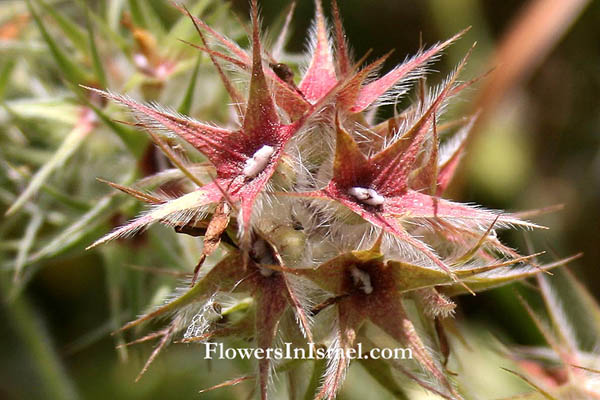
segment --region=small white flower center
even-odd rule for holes
[[[275,151],[273,147],[268,145],[264,145],[258,150],[257,150],[251,158],[247,159],[244,168],[242,172],[244,176],[249,178],[253,178],[263,171],[269,162],[271,157]]]
[[[361,289],[367,295],[372,293],[373,289],[370,278],[369,274],[353,266],[350,271],[353,281],[353,283]]]
[[[349,194],[361,202],[366,204],[374,206],[378,206],[383,204],[385,200],[384,196],[377,193],[374,189],[358,187],[353,187],[348,190]]]

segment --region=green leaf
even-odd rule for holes
[[[160,38],[164,37],[166,33],[165,28],[162,23],[160,16],[157,12],[152,5],[150,1],[145,0],[140,2],[139,3],[139,7],[143,15],[146,27],[156,38]],[[132,0],[137,1],[139,0]]]
[[[92,57],[92,61],[97,79],[101,86],[105,88],[108,87],[107,82],[106,76],[102,62],[98,52],[94,35],[94,30],[92,22],[91,23],[89,12],[86,12],[86,21],[88,32],[88,39],[90,51]]]
[[[19,244],[18,252],[15,263],[15,272],[14,276],[16,281],[19,277],[24,266],[29,253],[33,245],[36,236],[44,220],[43,214],[39,212],[33,213],[29,222],[25,230],[25,233]]]
[[[86,123],[82,124],[77,124],[73,129],[66,137],[60,146],[49,161],[40,168],[34,175],[28,186],[6,213],[7,216],[14,213],[19,209],[35,195],[44,183],[54,171],[62,166],[65,162],[79,147],[85,138],[91,131],[91,124]]]
[[[11,76],[15,63],[15,59],[9,59],[1,65],[0,70],[0,102],[3,101],[6,91],[7,86]]]
[[[108,297],[110,318],[112,323],[112,330],[116,331],[122,323],[121,317],[123,314],[123,292],[126,282],[126,276],[122,268],[123,260],[127,260],[131,254],[129,249],[118,246],[108,246],[103,248],[101,252],[104,262],[106,285],[106,289]],[[123,332],[117,332],[114,336],[115,343],[119,357],[122,361],[126,361],[128,357],[127,347],[123,345],[126,343]]]
[[[90,205],[88,203],[77,198],[64,193],[59,189],[53,186],[46,183],[43,183],[40,188],[40,190],[55,198],[61,203],[74,209],[80,211],[86,211],[90,209]],[[10,167],[15,172],[13,173],[29,178],[30,174],[24,172],[19,169]],[[52,153],[51,155],[48,159],[52,159]],[[48,161],[46,161],[41,164],[44,164]]]
[[[510,370],[506,368],[501,368],[504,370],[516,376],[521,379],[533,388],[546,399],[549,400],[559,400],[553,396],[538,385],[537,385],[531,380],[525,376],[517,372]]]
[[[84,70],[74,63],[71,60],[63,51],[49,34],[42,20],[36,12],[31,4],[31,0],[26,0],[27,5],[30,12],[33,17],[36,24],[54,59],[60,68],[65,79],[76,85],[88,82],[88,77]]]
[[[14,162],[24,162],[31,166],[40,166],[47,162],[52,156],[53,152],[46,149],[42,149],[27,147],[23,147],[23,144],[4,143],[3,142],[2,153],[10,158]]]
[[[133,22],[137,25],[145,28],[146,26],[143,13],[137,0],[128,0],[129,6],[129,8]]]
[[[239,282],[238,275],[242,258],[239,253],[233,252],[224,258],[209,271],[206,276],[196,282],[195,284],[182,294],[169,302],[126,324],[119,330],[127,330],[157,317],[175,312],[195,302],[205,300],[219,290],[232,290],[235,285]]]
[[[87,51],[87,41],[85,32],[75,23],[67,18],[56,10],[56,6],[48,5],[44,0],[34,0],[39,3],[46,13],[50,15],[57,23],[60,28],[73,44],[77,48],[85,54]]]
[[[104,197],[98,201],[95,206],[86,213],[78,217],[76,221],[69,226],[47,244],[31,256],[27,261],[28,264],[59,255],[76,245],[90,233],[97,229],[99,225],[103,222],[103,217],[115,206],[116,200],[115,196],[110,195]]]
[[[86,13],[90,18],[98,27],[102,34],[107,37],[109,41],[116,44],[125,54],[129,54],[130,50],[128,42],[116,31],[111,28],[103,18],[93,11],[85,0],[76,0],[80,7],[85,10]],[[112,4],[116,2],[111,2]]]
[[[38,119],[44,121],[45,125],[56,122],[72,126],[76,124],[78,119],[81,108],[80,106],[67,102],[64,98],[58,98],[42,99],[33,98],[29,99],[21,99],[13,101],[6,101],[5,108],[8,113],[15,115],[23,119]]]
[[[193,24],[186,15],[182,15],[177,22],[176,22],[168,33],[165,38],[165,43],[175,43],[179,39],[183,39],[189,37],[195,33],[195,29]],[[200,15],[209,4],[208,0],[198,0],[189,10],[192,15]]]
[[[193,71],[185,94],[181,104],[178,109],[178,112],[185,115],[189,115],[191,110],[195,88],[196,86],[199,68],[201,61],[201,55],[199,55]]]
[[[529,265],[522,267],[515,267],[508,269],[504,269],[496,271],[490,271],[490,273],[464,279],[464,281],[474,292],[479,292],[497,287],[534,276],[539,273],[553,269],[566,264],[580,257],[581,253],[573,256],[551,263],[537,267]],[[455,284],[440,288],[440,291],[449,296],[454,296],[460,294],[466,293],[465,289]]]
[[[313,370],[305,393],[304,400],[313,400],[321,382],[321,377],[324,376],[327,366],[327,359],[318,359],[313,362]]]
[[[393,375],[390,364],[380,359],[370,359],[360,359],[359,362],[369,374],[373,378],[383,387],[393,395],[395,399],[404,400],[408,400],[409,398],[396,381],[396,379]]]
[[[553,290],[558,294],[563,305],[564,310],[568,304],[568,309],[579,310],[575,313],[569,313],[569,319],[573,322],[572,325],[583,343],[594,343],[600,336],[600,306],[592,295],[580,281],[576,278],[572,272],[565,268],[559,271],[551,280]]]

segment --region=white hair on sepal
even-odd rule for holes
[[[310,66],[315,52],[317,48],[318,36],[318,21],[316,17],[312,19],[308,34],[309,39],[306,43],[305,47],[305,51],[303,51],[304,56],[299,64],[301,76],[305,76]],[[333,55],[333,50],[330,30],[328,24],[327,18],[323,16],[327,38],[326,38],[328,49],[327,48],[328,54]],[[332,61],[333,64],[333,58]]]
[[[300,276],[295,276],[287,273],[286,278],[289,289],[293,294],[298,302],[298,304],[304,315],[308,323],[309,328],[314,325],[314,318],[310,311],[318,304],[314,300],[313,294],[319,291],[319,289],[314,283],[307,279]],[[298,315],[296,308],[292,307],[297,324],[305,338],[308,337],[308,332],[305,332],[304,326],[300,320],[303,316]]]
[[[447,318],[453,315],[455,311],[456,304],[445,295],[439,292],[434,287],[425,287],[411,292],[414,298],[421,307],[421,308],[426,315],[432,318],[438,317]]]
[[[340,389],[350,363],[350,359],[346,357],[341,357],[345,354],[345,350],[341,345],[341,336],[342,334],[338,318],[336,318],[334,322],[334,326],[331,331],[334,336],[332,337],[327,349],[328,356],[326,369],[321,378],[321,384],[318,390],[319,393],[327,388],[325,394],[325,398],[335,398],[336,391]]]
[[[495,231],[502,229],[512,229],[519,227],[527,229],[544,228],[534,223],[514,217],[509,213],[505,213],[501,210],[491,210],[472,203],[458,203],[443,199],[444,204],[449,207],[464,208],[475,214],[470,216],[454,216],[444,215],[420,217],[402,216],[397,216],[404,224],[427,228],[431,231],[439,230],[443,230],[444,226],[440,225],[440,221],[448,224],[455,228],[469,231],[473,233],[484,233],[492,224]]]
[[[445,164],[458,150],[462,144],[463,144],[477,119],[477,114],[469,119],[467,123],[462,127],[453,135],[440,146],[439,157],[439,165]]]
[[[420,250],[405,241],[390,233],[386,233],[383,237],[382,248],[382,253],[386,255],[386,259],[392,259],[400,261],[404,261],[427,268],[432,268],[432,261],[431,259]],[[418,242],[434,256],[443,261],[434,248],[414,236],[414,240]],[[439,267],[435,266],[433,268],[436,269]]]
[[[194,206],[192,200],[191,204],[186,204],[189,199],[193,200],[198,191],[195,191],[162,204],[152,206],[147,210],[134,219],[122,226],[118,227],[92,244],[87,248],[91,248],[110,241],[121,238],[129,237],[141,231],[146,229],[155,222],[159,221],[169,226],[184,225],[195,219],[205,219],[212,206],[210,204],[199,206]]]
[[[382,231],[382,229],[366,221],[350,224],[339,221],[341,219],[331,215],[331,223],[329,227],[328,237],[338,245],[340,252],[347,252],[357,250],[367,250],[372,248]],[[431,267],[431,259],[420,250],[390,232],[384,232],[381,250],[386,258],[409,262],[426,267]],[[422,246],[433,254],[437,252],[427,244],[414,237],[414,241],[420,241]],[[355,218],[360,218],[357,214]]]
[[[555,330],[559,331],[563,339],[567,342],[569,350],[573,351],[578,348],[578,342],[573,323],[569,318],[567,313],[565,311],[564,303],[550,283],[549,279],[541,274],[539,274],[537,280],[549,314],[551,318],[552,324]]]
[[[367,126],[371,126],[376,124],[378,108],[370,108],[366,110],[364,117],[366,122],[367,122]]]
[[[220,40],[216,37],[211,34],[204,35],[207,42],[208,46],[211,50],[218,51],[224,54],[228,54],[237,59],[241,58]],[[227,42],[235,47],[237,51],[245,53],[247,58],[251,60],[251,50],[247,50],[239,46],[235,41],[231,39],[227,36],[223,34]],[[251,37],[246,36],[249,40],[251,47]],[[241,26],[239,30],[243,29]]]
[[[464,232],[458,231],[450,232],[451,235],[460,235],[461,239],[460,241],[453,240],[445,235],[444,227],[436,224],[429,227],[425,223],[423,227],[410,231],[411,234],[424,237],[424,241],[432,245],[436,250],[444,259],[448,260],[448,264],[454,264],[458,260],[462,260],[467,252],[479,245],[483,233],[475,232]],[[508,246],[504,245],[496,238],[489,234],[479,250],[483,251],[496,259],[499,255],[505,258],[506,260],[515,258],[516,251]],[[474,254],[473,259],[479,260],[478,254]],[[488,260],[480,260],[487,264]],[[460,261],[461,264],[465,261]]]
[[[240,92],[245,93],[249,87],[250,81],[249,75],[249,70],[245,68],[242,68],[237,65],[232,63],[225,62],[220,64],[223,70],[231,74],[230,81]]]
[[[411,244],[391,233],[383,231],[381,250],[387,260],[405,261],[413,264],[428,268],[432,268],[432,260],[425,254],[421,250],[416,248]],[[372,230],[366,240],[361,243],[361,249],[365,250],[371,248],[381,233],[381,228],[377,228]],[[435,256],[440,258],[435,250],[428,244],[413,236],[413,240],[420,242],[422,246]]]
[[[256,209],[256,214],[262,214],[260,218],[263,219],[269,219],[273,220],[277,219],[277,214],[273,211],[280,211],[274,206],[279,203],[279,199],[273,195],[273,186],[269,181],[264,187],[264,192],[262,192],[260,196],[257,197],[257,200],[253,206],[253,214]],[[264,210],[270,210],[270,215],[265,215]],[[258,219],[258,215],[256,215],[254,219],[255,221]]]
[[[269,182],[262,192],[256,197],[252,207],[251,215],[249,225],[250,230],[256,228],[264,232],[270,232],[274,227],[282,225],[281,221],[289,220],[289,207],[284,199],[276,195],[275,189]],[[242,223],[242,210],[240,206],[238,213],[238,237],[242,237],[244,228]]]
[[[311,232],[315,231],[321,228],[323,219],[321,215],[319,215],[321,211],[321,205],[319,201],[315,199],[299,197],[289,197],[287,200],[290,205],[290,217],[294,224],[295,225],[299,225],[303,230]]]
[[[330,157],[323,160],[323,161],[313,176],[314,176],[315,188],[320,189],[326,187],[333,178],[333,172],[334,158]]]
[[[477,257],[473,257],[467,262],[463,264],[453,265],[453,271],[475,271],[477,274],[475,279],[486,277],[499,277],[519,271],[525,272],[532,271],[534,267],[539,272],[539,267],[530,265],[526,259],[518,262],[514,262],[515,258],[513,257],[504,257],[500,259],[488,260]],[[501,267],[497,267],[498,264],[511,262],[512,260],[513,263]]]
[[[242,238],[244,234],[245,229],[249,229],[252,231],[251,227],[255,225],[256,221],[260,219],[260,214],[263,209],[264,205],[262,201],[262,197],[263,193],[260,193],[255,199],[252,208],[249,221],[249,227],[244,226],[243,219],[243,210],[240,203],[238,202],[240,206],[237,211],[238,229],[237,234],[238,238]]]
[[[313,179],[311,170],[315,167],[309,159],[309,155],[306,154],[299,148],[297,143],[290,142],[285,146],[285,151],[278,164],[273,177],[270,181],[273,183],[273,191],[286,192],[292,192],[305,191],[298,189],[311,187],[310,183]]]
[[[378,98],[369,108],[373,108],[378,109],[383,106],[392,105],[396,105],[400,99],[404,97],[408,93],[414,82],[426,76],[432,70],[429,70],[428,65],[437,61],[441,55],[439,53],[430,58],[430,59],[420,66],[407,73],[406,76],[401,79],[397,82]],[[400,68],[404,65],[421,56],[424,51],[420,51],[411,57],[407,57],[404,62],[395,67],[390,73],[395,70]]]
[[[415,81],[424,77],[428,73],[434,71],[428,68],[432,64],[438,61],[441,57],[443,53],[439,51],[419,66],[407,74],[408,75],[398,82],[389,90],[385,93],[380,98],[374,105],[376,107],[387,105],[393,105],[397,104],[398,100],[404,96]],[[397,66],[395,69],[400,68],[404,65],[418,58],[425,52],[422,48],[421,50],[412,56],[407,58],[404,62]],[[458,67],[456,67],[452,72],[444,83],[447,83],[455,73]],[[439,42],[429,48],[434,48],[440,44]],[[447,99],[455,97],[453,96],[448,96]],[[454,86],[455,88],[458,84],[457,82]],[[444,87],[443,83],[440,87]],[[440,108],[445,108],[445,104],[444,106]]]
[[[165,217],[159,220],[160,222],[168,226],[173,227],[177,226],[186,225],[193,221],[197,221],[202,220],[207,218],[210,213],[210,211],[214,209],[214,206],[207,206],[203,207],[200,207],[174,211]]]
[[[179,168],[170,168],[158,172],[152,175],[143,178],[137,181],[133,186],[135,188],[150,188],[157,187],[165,183],[178,181],[187,177]],[[190,164],[187,169],[203,182],[209,183],[214,175],[214,168],[212,165],[198,164]]]
[[[487,280],[485,279],[504,278],[508,279],[513,276],[528,274],[532,274],[540,271],[539,266],[533,266],[529,264],[522,264],[524,265],[517,266],[497,268],[477,274],[476,279]]]
[[[421,318],[420,309],[417,305],[414,299],[404,296],[402,300],[406,313],[414,328],[416,335],[421,341],[423,348],[439,371],[444,371],[441,352],[436,350],[438,346],[435,341],[435,336],[427,334],[429,328],[425,326],[427,319]],[[423,364],[414,357],[410,365],[416,368],[422,380],[426,382],[433,388],[439,392],[449,395],[448,389],[426,369]]]
[[[155,111],[175,118],[182,119],[193,124],[205,125],[216,128],[220,128],[214,124],[211,123],[201,122],[189,116],[153,101],[148,103],[144,102],[141,103],[129,96],[115,93],[111,91],[106,91],[113,99],[119,102],[128,108],[138,122],[144,127],[165,135],[168,137],[180,139],[180,136],[175,133],[171,130],[163,126],[161,123],[141,112],[133,109],[126,102],[132,102],[140,104],[150,108]]]
[[[407,118],[401,121],[401,123],[392,136],[385,138],[382,150],[390,146],[399,140],[402,140],[405,134],[421,119],[423,115],[430,107],[442,92],[452,78],[453,74],[449,74],[442,83],[430,89],[429,87],[421,105],[421,99],[417,99],[406,111]],[[439,106],[435,109],[435,118],[439,120],[440,116],[444,114],[450,101],[456,95],[447,95]],[[453,87],[459,86],[460,82],[455,82]],[[430,135],[432,132],[432,127],[430,127]],[[417,112],[419,110],[422,112]]]
[[[290,151],[290,155],[296,158],[296,162],[301,165],[301,169],[297,169],[298,175],[295,188],[296,191],[300,192],[316,190],[326,186],[332,178],[333,162],[335,151],[335,136],[331,128],[319,123],[312,128],[305,131],[304,137],[298,138],[296,135],[289,145],[294,146],[295,150]]]
[[[351,129],[351,133],[355,140],[359,144],[372,144],[374,138],[378,142],[383,142],[385,139],[385,135],[381,135],[370,128],[369,124],[365,125],[360,121],[353,121],[353,129]],[[369,146],[368,149],[367,158],[370,158],[375,152],[380,150],[373,147],[374,146]],[[370,123],[370,125],[375,125],[374,123]],[[358,135],[358,139],[356,138]]]
[[[353,125],[353,129],[350,130],[351,135],[357,144],[361,145],[365,144],[369,144],[373,142],[373,137],[380,137],[380,136],[364,125],[357,121]]]
[[[212,296],[208,296],[206,297],[200,297],[194,302],[180,308],[175,308],[164,312],[152,318],[153,321],[162,321],[170,319],[174,329],[173,335],[181,330],[186,328],[189,322],[197,312],[203,308],[206,301],[210,302]],[[179,298],[189,291],[189,282],[183,282],[182,280],[175,290],[164,296],[161,302],[151,307],[144,313],[137,315],[137,318],[141,318],[149,314],[154,311],[158,310]]]
[[[332,113],[321,111],[316,115],[311,117],[311,120],[307,122],[303,128],[293,136],[290,142],[295,144],[303,155],[305,160],[310,160],[313,167],[323,161],[322,160],[334,157],[336,144],[334,124]],[[319,119],[322,114],[323,118]]]

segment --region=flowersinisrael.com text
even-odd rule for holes
[[[225,348],[222,343],[210,342],[205,342],[205,359],[250,359],[252,358],[260,360],[264,359],[273,360],[316,359],[334,359],[343,355],[349,359],[402,359],[413,359],[412,350],[409,348],[373,348],[366,352],[363,352],[362,343],[358,343],[357,348],[343,349],[341,348],[333,349],[317,346],[313,343],[309,343],[307,348],[292,347],[292,343],[284,343],[284,347],[270,348]]]

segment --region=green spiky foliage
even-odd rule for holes
[[[542,298],[545,312],[536,312],[529,303],[522,299],[522,304],[547,343],[547,347],[514,347],[507,351],[509,357],[515,360],[520,367],[520,371],[510,371],[518,376],[534,389],[527,398],[568,399],[600,399],[600,359],[598,353],[598,338],[600,338],[600,307],[583,285],[568,269],[562,269],[551,277],[541,275],[537,277],[537,287]],[[576,314],[571,310],[580,310]]]
[[[99,11],[81,1],[69,17],[48,1],[32,0],[13,6],[31,16],[31,32],[25,28],[12,51],[26,53],[29,63],[19,69],[13,60],[2,65],[3,98],[6,144],[2,150],[3,182],[2,200],[7,208],[1,234],[10,239],[4,251],[15,255],[3,268],[12,272],[17,291],[44,263],[87,248],[104,258],[112,312],[109,330],[114,330],[121,357],[126,358],[124,332],[135,329],[140,338],[131,343],[158,340],[138,379],[169,342],[199,343],[236,338],[265,351],[282,340],[304,350],[311,344],[336,354],[325,361],[257,362],[255,368],[223,385],[252,380],[261,399],[268,398],[275,373],[289,377],[289,398],[335,399],[351,362],[347,354],[358,347],[367,351],[388,343],[411,350],[412,361],[358,360],[380,384],[399,398],[409,398],[413,385],[444,398],[463,398],[451,372],[446,369],[447,347],[446,330],[453,330],[454,296],[479,292],[539,274],[570,260],[541,265],[500,242],[495,231],[512,227],[541,228],[515,215],[452,202],[443,196],[456,171],[476,116],[452,120],[443,117],[451,101],[475,82],[459,80],[470,52],[439,86],[428,86],[424,73],[461,34],[422,50],[387,73],[377,75],[387,56],[365,65],[351,56],[335,0],[332,4],[333,24],[329,27],[318,0],[306,63],[299,68],[284,47],[293,6],[272,49],[263,44],[257,1],[252,1],[251,26],[246,29],[226,18],[226,9],[218,2],[200,1],[157,9],[145,1],[109,2]],[[129,259],[141,264],[178,265],[185,281],[177,291],[132,311],[143,315],[119,328],[121,298],[137,290],[119,271]],[[139,333],[145,323],[168,316],[166,326],[146,335]],[[49,58],[55,63],[42,81],[35,65]],[[397,102],[416,86],[413,104],[400,109]],[[393,106],[394,116],[383,120],[377,113],[383,106]],[[129,197],[119,196],[94,180],[98,178]],[[171,28],[166,29],[159,11],[170,13]],[[41,43],[26,40],[36,30]],[[250,49],[239,44],[248,32]],[[169,228],[145,230],[156,222]],[[119,240],[137,233],[135,241]],[[218,25],[228,36],[212,28]]]

